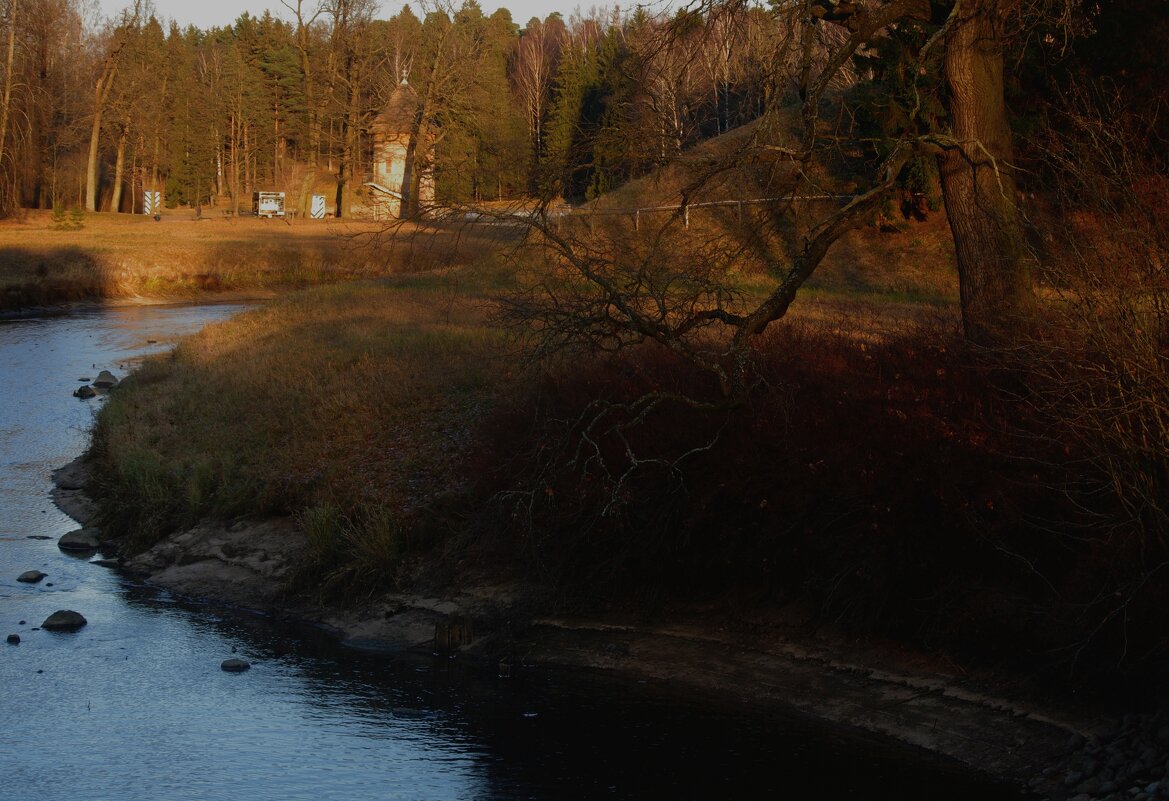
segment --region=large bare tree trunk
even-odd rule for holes
[[[10,0],[10,6],[5,74],[5,86],[2,98],[0,98],[0,169],[2,171],[5,153],[5,146],[11,99],[12,88],[14,81],[13,75],[15,32],[16,26],[17,0]],[[7,208],[7,198],[3,196],[0,200],[0,210]],[[16,170],[12,171],[14,185],[12,194],[15,198]]]
[[[431,72],[418,103],[411,126],[405,159],[399,217],[405,219],[412,219],[419,216],[421,209],[420,195],[422,172],[422,162],[429,157],[427,143],[424,143],[433,107],[433,98],[436,81],[435,76],[438,72],[442,63],[442,54],[446,39],[445,30],[439,41],[431,67]]]
[[[96,201],[97,197],[98,167],[98,152],[100,137],[102,110],[100,106],[95,111],[91,131],[87,165],[85,206],[87,210],[93,212],[97,211]]]
[[[102,72],[95,85],[94,94],[94,115],[91,129],[86,176],[86,210],[93,212],[97,211],[98,155],[102,118],[118,68],[117,58],[124,44],[124,40],[108,55],[103,65]]]
[[[344,85],[347,93],[346,102],[346,110],[341,119],[341,147],[337,177],[335,201],[335,217],[340,218],[347,217],[350,211],[350,205],[348,201],[349,184],[353,176],[354,170],[356,130],[356,105],[358,101],[357,90],[353,84],[353,60],[351,54],[347,57],[344,75]]]
[[[954,143],[940,159],[941,186],[957,254],[963,322],[967,338],[986,344],[998,343],[1027,313],[1032,300],[1030,275],[1024,258],[1023,231],[1017,206],[1011,135],[1006,114],[1003,85],[1003,62],[996,0],[979,0],[964,12],[946,38],[945,69],[951,96],[950,106]]]

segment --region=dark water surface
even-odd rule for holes
[[[348,652],[312,633],[285,629],[248,615],[187,604],[57,550],[55,539],[75,526],[49,500],[50,471],[82,452],[96,401],[71,398],[78,379],[108,367],[120,377],[137,357],[160,350],[178,336],[237,312],[239,307],[223,306],[109,308],[62,316],[0,322],[0,636],[19,633],[21,645],[0,645],[0,799],[55,801],[371,799],[833,799],[1010,799],[1013,793],[906,751],[774,713],[757,713],[687,697],[666,688],[562,671],[525,670],[508,680],[456,659],[388,659]],[[61,607],[81,611],[90,624],[72,635],[31,630]],[[235,653],[254,662],[246,674],[224,674],[218,664]],[[50,574],[40,585],[19,584],[15,576],[32,568]]]

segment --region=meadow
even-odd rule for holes
[[[289,221],[225,216],[209,206],[198,219],[191,209],[169,210],[156,222],[147,216],[103,213],[76,214],[56,219],[49,211],[26,211],[20,218],[0,222],[0,312],[88,301],[188,300],[214,295],[264,296],[288,289],[463,263],[497,237],[489,232],[433,231],[415,238],[400,229],[395,248],[378,248],[375,241],[386,233],[386,224],[373,221],[309,220]]]

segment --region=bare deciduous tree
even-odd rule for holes
[[[686,404],[713,407],[742,403],[751,384],[751,354],[756,338],[787,313],[798,292],[840,236],[871,214],[895,184],[903,164],[924,145],[924,138],[911,131],[890,147],[858,194],[831,213],[818,217],[793,198],[816,189],[810,178],[825,150],[841,148],[838,131],[821,115],[834,101],[834,87],[857,51],[916,6],[906,0],[886,4],[851,20],[848,35],[828,52],[815,27],[794,14],[782,46],[788,55],[775,63],[798,65],[800,105],[797,111],[773,102],[751,135],[724,157],[704,166],[694,181],[683,190],[680,210],[655,232],[606,224],[598,234],[595,220],[560,223],[545,205],[529,218],[539,246],[546,248],[556,269],[508,306],[507,319],[530,329],[539,354],[576,348],[616,350],[652,340],[713,377],[717,395],[704,400],[676,397]],[[701,242],[687,226],[690,204],[709,180],[731,171],[777,170],[784,175],[783,199],[758,208],[747,225],[725,223]],[[745,305],[730,274],[736,260],[749,256],[760,260],[775,281],[761,303]],[[931,57],[948,28],[943,26],[920,52],[919,63]],[[656,394],[643,402],[656,404],[663,397]],[[788,80],[786,72],[773,80]]]
[[[534,163],[544,150],[544,127],[564,29],[558,19],[551,17],[547,23],[534,18],[528,24],[517,44],[512,58],[510,71],[515,93],[523,107]]]
[[[313,9],[306,8],[305,0],[281,0],[281,4],[292,13],[296,23],[295,34],[295,45],[299,58],[307,119],[308,147],[306,155],[311,166],[316,166],[320,153],[320,134],[319,111],[316,100],[314,79],[312,66],[311,29],[316,20],[326,11],[326,5],[319,1]]]
[[[142,12],[141,2],[137,2],[133,7],[123,12],[118,23],[109,35],[101,65],[93,86],[93,116],[90,134],[86,178],[86,195],[85,206],[88,211],[97,211],[98,155],[102,126],[102,120],[113,91],[115,81],[121,65],[121,58],[138,27]]]

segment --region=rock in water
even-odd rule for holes
[[[236,658],[230,658],[221,663],[221,670],[228,672],[242,672],[248,670],[251,664],[244,660]]]
[[[65,551],[93,551],[99,547],[99,541],[96,530],[89,528],[82,528],[70,532],[61,537],[58,542],[58,547]]]
[[[93,386],[100,389],[112,389],[118,385],[118,380],[113,374],[106,370],[102,370],[94,381]]]
[[[52,480],[57,489],[71,491],[85,489],[88,473],[87,466],[80,458],[52,472]]]
[[[6,639],[7,643],[15,645],[20,643],[22,638],[17,634],[9,634]]]
[[[87,399],[95,397],[97,393],[90,385],[83,385],[73,392],[74,397],[82,399]]]
[[[86,620],[81,614],[71,610],[59,610],[48,617],[42,624],[41,628],[48,630],[59,631],[75,631],[83,627],[87,624]]]
[[[39,570],[31,570],[23,573],[17,577],[17,582],[30,583],[38,583],[47,575]]]

